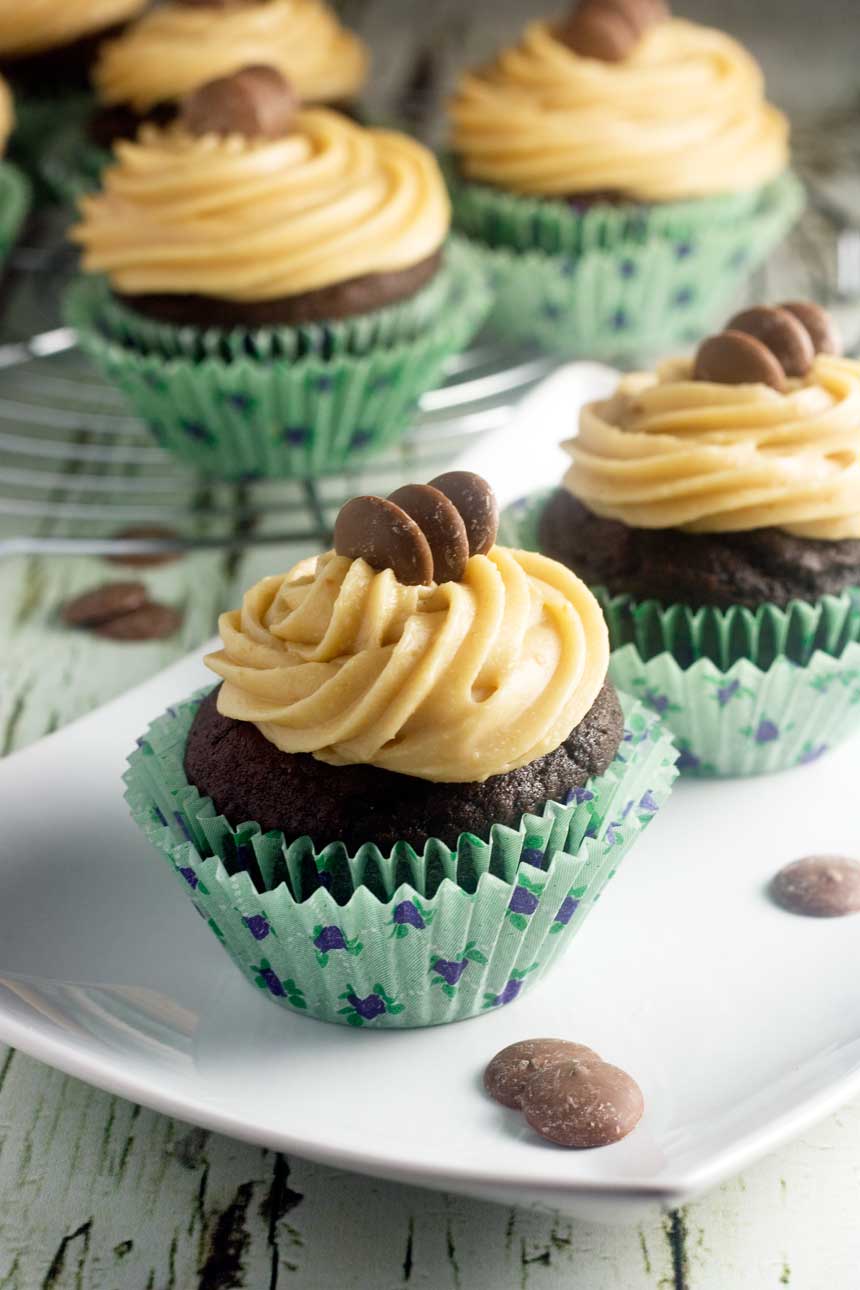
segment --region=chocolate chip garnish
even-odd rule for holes
[[[643,1095],[636,1082],[622,1070],[606,1063],[577,1059],[549,1065],[528,1081],[522,1095],[522,1110],[528,1123],[542,1136],[562,1146],[581,1149],[605,1146],[618,1141],[630,1133],[640,1120],[644,1109]]]
[[[430,584],[433,579],[433,555],[428,541],[418,524],[396,503],[376,496],[361,496],[351,500],[342,507],[335,522],[334,545],[337,554],[351,559],[362,558],[376,570],[390,568],[399,582],[405,585]]]
[[[809,856],[788,864],[775,875],[770,886],[771,896],[780,906],[790,912],[802,915],[825,918],[842,916],[860,911],[860,862],[839,856]]]
[[[155,602],[149,602],[131,612],[117,616],[93,626],[93,630],[97,635],[114,640],[123,641],[147,641],[166,638],[174,633],[182,623],[182,614],[173,607]]]
[[[183,553],[179,550],[164,550],[145,553],[123,552],[109,555],[105,557],[109,562],[134,567],[148,567],[172,562],[181,558]],[[151,541],[178,542],[182,539],[177,532],[166,527],[154,525],[140,525],[123,529],[113,535],[115,539],[125,541]]]
[[[291,130],[299,103],[293,89],[276,68],[260,65],[245,67],[231,75],[212,80],[192,92],[183,99],[180,111],[180,123],[190,133],[200,136],[212,133],[222,135],[237,133],[250,138],[280,139]]]
[[[785,374],[779,361],[761,341],[743,332],[728,330],[703,340],[700,345],[694,362],[693,379],[724,384],[742,384],[763,383],[779,391],[785,388]]]
[[[779,308],[793,315],[800,321],[810,338],[815,352],[840,356],[843,351],[842,340],[837,327],[830,315],[823,308],[811,301],[794,301],[782,303]]]
[[[79,595],[65,604],[61,612],[62,618],[67,625],[77,627],[92,627],[139,609],[147,603],[147,591],[144,583],[133,581],[123,581],[103,584]]]
[[[535,1075],[549,1066],[576,1059],[589,1060],[599,1063],[601,1059],[586,1046],[559,1039],[540,1038],[513,1043],[495,1055],[486,1068],[483,1077],[483,1084],[490,1096],[503,1105],[513,1109],[520,1109],[524,1090],[527,1084]]]
[[[389,496],[389,500],[397,505],[418,524],[429,544],[433,560],[433,580],[438,583],[461,580],[469,557],[469,543],[465,523],[454,503],[438,489],[430,485],[410,484],[399,488]]]
[[[479,475],[466,471],[451,471],[438,476],[430,481],[430,485],[446,495],[453,503],[463,518],[468,538],[470,555],[486,554],[494,544],[498,533],[499,511],[497,499],[490,485]]]
[[[814,360],[815,352],[811,338],[801,321],[788,310],[777,307],[756,306],[739,312],[727,323],[727,330],[740,331],[761,341],[771,351],[788,377],[802,377],[808,373]]]
[[[559,40],[581,56],[609,62],[621,61],[629,55],[646,31],[652,26],[670,16],[669,7],[660,0],[583,0],[558,31]]]

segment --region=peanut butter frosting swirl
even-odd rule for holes
[[[466,177],[522,194],[551,197],[610,190],[641,201],[671,201],[751,189],[776,177],[788,164],[788,125],[784,116],[764,100],[763,76],[756,62],[737,42],[721,32],[674,18],[651,27],[624,61],[612,63],[580,56],[556,38],[549,23],[530,23],[518,45],[500,55],[489,67],[465,76],[452,104],[453,144]]]
[[[378,573],[363,560],[328,554],[296,566],[289,574],[264,578],[246,593],[241,610],[224,613],[218,623],[224,649],[207,657],[206,664],[224,680],[217,706],[224,716],[254,723],[266,738],[286,753],[310,753],[331,765],[366,764],[424,779],[445,782],[478,782],[527,764],[557,748],[590,709],[604,681],[608,665],[608,633],[597,602],[581,581],[561,565],[540,555],[498,547],[469,559],[463,581],[423,586],[400,585],[390,568]]]
[[[143,10],[148,0],[8,0],[0,6],[0,56],[8,58],[23,57],[72,42],[91,33],[104,30],[131,18]]]
[[[594,513],[646,529],[679,528],[701,533],[743,531],[773,526],[800,537],[825,540],[860,538],[860,362],[819,353],[807,377],[789,381],[783,393],[763,384],[726,385],[691,379],[692,365],[688,360],[669,360],[653,374],[633,374],[622,380],[615,396],[584,408],[578,436],[564,445],[573,460],[564,485]]]
[[[114,287],[124,293],[191,293],[239,301],[258,301],[285,297],[367,274],[408,268],[436,252],[449,232],[450,210],[444,182],[434,157],[423,145],[397,132],[365,129],[327,108],[298,112],[294,130],[277,140],[249,140],[237,135],[194,137],[177,125],[164,130],[144,125],[137,140],[116,145],[116,164],[105,173],[103,192],[81,202],[82,220],[72,235],[85,249],[85,268],[108,275]]]
[[[93,74],[99,99],[106,104],[124,103],[143,113],[159,102],[172,101],[211,80],[255,64],[274,66],[292,83],[303,102],[330,103],[352,98],[359,92],[367,76],[369,55],[361,39],[341,26],[333,12],[319,0],[265,0],[254,4],[237,1],[217,9],[168,3],[146,15],[127,32],[104,46]]]

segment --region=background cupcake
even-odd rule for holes
[[[223,649],[206,661],[224,681],[218,692],[178,707],[156,722],[129,761],[128,796],[135,817],[170,860],[196,904],[245,974],[279,1002],[346,1024],[423,1025],[461,1019],[511,1001],[553,961],[671,787],[674,755],[657,722],[607,684],[608,640],[599,606],[585,586],[564,567],[540,556],[494,546],[497,507],[487,484],[476,476],[458,471],[383,498],[354,498],[337,517],[334,551],[251,587],[240,609],[221,618]]]
[[[611,677],[664,716],[682,748],[681,769],[700,774],[748,773],[778,769],[813,760],[860,723],[860,364],[838,356],[839,341],[828,315],[810,302],[793,302],[777,308],[750,308],[732,319],[726,331],[703,342],[694,359],[670,359],[654,372],[623,377],[614,397],[584,408],[578,436],[566,445],[573,461],[561,489],[513,511],[519,538],[576,567],[598,592],[609,622],[613,651]]]
[[[798,183],[788,174],[788,123],[765,99],[761,71],[745,50],[724,33],[671,17],[662,0],[585,0],[559,25],[537,20],[527,27],[518,45],[463,78],[451,104],[452,187],[456,225],[484,249],[498,291],[493,323],[501,331],[564,352],[600,357],[657,352],[668,344],[698,338],[729,299],[741,277],[757,264],[788,228],[802,205]]]
[[[75,123],[57,141],[45,163],[48,176],[68,197],[92,189],[109,158],[107,151],[118,138],[133,138],[144,121],[164,125],[175,118],[182,98],[204,84],[257,63],[272,66],[288,79],[304,104],[345,107],[353,103],[366,80],[370,54],[361,40],[341,25],[333,11],[320,0],[211,0],[175,0],[155,8],[102,48],[92,74],[97,106],[83,130]]]
[[[6,81],[0,76],[0,265],[5,260],[10,250],[14,245],[26,217],[30,203],[30,188],[26,179],[16,167],[3,159],[15,121],[12,95]]]
[[[123,390],[160,442],[188,463],[219,477],[318,475],[381,447],[401,433],[420,394],[434,383],[446,358],[469,339],[490,305],[482,274],[462,246],[445,244],[450,225],[447,193],[435,160],[421,144],[394,132],[365,129],[330,109],[298,109],[290,87],[273,68],[252,68],[204,87],[186,99],[180,121],[171,127],[143,126],[138,142],[120,142],[102,193],[84,200],[74,239],[84,247],[84,267],[106,278],[90,278],[73,289],[68,312],[85,351]]]

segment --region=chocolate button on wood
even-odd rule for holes
[[[542,1136],[564,1147],[584,1149],[605,1146],[621,1140],[635,1128],[644,1110],[643,1096],[636,1082],[622,1070],[606,1063],[580,1060],[551,1064],[529,1080],[522,1094],[522,1110],[528,1123]]]
[[[694,364],[693,379],[723,384],[765,384],[777,390],[783,390],[785,386],[785,376],[782,366],[772,352],[759,340],[743,332],[728,330],[705,339],[699,347]]]
[[[214,79],[183,98],[179,120],[186,130],[195,135],[238,133],[248,138],[282,138],[291,130],[299,103],[296,95],[287,81],[275,68],[261,65],[247,67],[231,75]]]
[[[140,642],[166,638],[173,634],[183,621],[181,612],[170,606],[154,602],[149,602],[129,613],[118,616],[94,626],[93,631],[97,635],[114,640]]]
[[[810,337],[815,352],[836,355],[841,355],[843,351],[842,339],[833,319],[823,308],[811,301],[793,301],[781,304],[779,308],[790,313],[800,321]]]
[[[351,559],[362,558],[376,570],[391,569],[398,581],[406,585],[430,584],[433,580],[433,555],[427,539],[418,524],[396,503],[376,496],[361,496],[351,500],[342,507],[336,519],[334,534],[334,546],[337,554]]]
[[[771,883],[770,889],[773,899],[787,911],[805,916],[828,918],[860,912],[860,862],[840,856],[809,856],[789,864],[777,873]]]
[[[62,619],[68,626],[81,627],[94,626],[139,609],[147,603],[147,590],[143,583],[135,581],[123,581],[103,584],[84,593],[66,603],[61,612]]]
[[[792,377],[802,377],[808,373],[814,360],[815,352],[810,336],[800,320],[790,312],[782,308],[758,306],[742,311],[734,316],[727,325],[728,330],[740,331],[761,341],[778,360],[786,375]]]
[[[479,475],[465,471],[455,471],[442,474],[430,481],[430,485],[443,493],[453,502],[463,519],[468,537],[470,555],[486,554],[495,542],[498,531],[499,517],[498,502],[490,485]]]
[[[560,1039],[538,1038],[513,1043],[495,1055],[486,1068],[483,1077],[483,1083],[486,1090],[496,1101],[509,1108],[520,1109],[524,1090],[529,1081],[538,1073],[549,1066],[577,1059],[584,1061],[591,1060],[599,1064],[601,1060],[589,1047]]]
[[[429,544],[433,560],[433,578],[438,583],[460,580],[464,574],[469,555],[469,544],[465,523],[453,502],[438,489],[430,485],[410,484],[398,489],[390,495],[388,500],[396,504],[418,524]]]

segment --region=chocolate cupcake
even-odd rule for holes
[[[514,512],[521,538],[580,571],[601,599],[610,626],[614,679],[663,713],[682,745],[682,766],[694,773],[730,773],[777,769],[811,760],[855,727],[860,709],[860,363],[840,357],[838,337],[829,316],[811,302],[790,302],[776,308],[754,307],[733,317],[724,332],[704,340],[693,359],[669,359],[652,372],[625,376],[613,397],[584,408],[578,436],[566,445],[573,462],[560,490]]]
[[[310,1012],[325,1019],[412,1026],[456,1019],[511,1001],[558,953],[672,785],[674,752],[655,719],[607,684],[608,640],[598,603],[574,574],[547,558],[494,545],[497,508],[484,480],[458,472],[381,497],[354,498],[338,515],[334,550],[257,584],[219,625],[224,648],[206,660],[223,684],[160,718],[130,760],[129,798],[135,817],[167,856],[239,965],[282,1003],[298,992]],[[372,995],[373,1016],[361,1011]]]
[[[119,143],[101,193],[81,202],[82,220],[71,236],[84,247],[84,266],[91,274],[70,295],[69,314],[83,346],[110,379],[116,380],[163,446],[206,473],[223,477],[319,475],[383,446],[400,434],[419,395],[434,383],[446,358],[468,341],[490,306],[482,274],[463,245],[448,243],[449,204],[437,163],[425,147],[396,132],[366,129],[328,108],[300,109],[290,85],[272,68],[255,66],[203,87],[185,99],[180,120],[171,127],[144,126],[136,143]]]
[[[498,288],[493,326],[507,334],[537,342],[552,350],[594,357],[636,356],[700,336],[730,298],[740,278],[758,263],[788,228],[801,207],[800,187],[788,172],[788,125],[783,115],[765,101],[762,73],[747,52],[724,33],[673,17],[661,0],[583,0],[562,22],[532,21],[516,46],[499,54],[489,65],[464,75],[451,104],[451,182],[456,226],[481,246]]]

